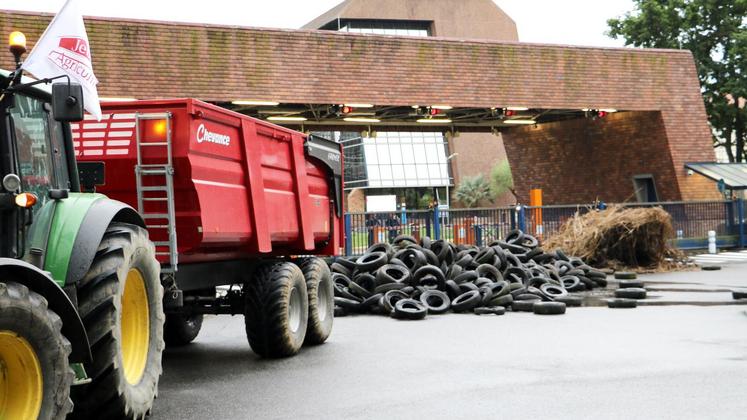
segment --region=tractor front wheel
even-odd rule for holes
[[[72,409],[72,402],[70,398],[70,389],[74,376],[68,360],[71,349],[70,343],[61,333],[62,322],[59,316],[48,308],[46,299],[22,285],[14,282],[0,282],[0,419],[28,420],[37,419],[64,419]]]
[[[154,246],[148,239],[146,230],[134,225],[119,223],[112,223],[103,237],[89,271],[78,284],[78,297],[80,312],[88,333],[94,363],[84,366],[93,383],[74,389],[75,413],[81,417],[115,419],[141,419],[149,413],[156,395],[159,378],[162,371],[161,358],[164,347],[163,331],[164,317],[162,300],[163,288],[160,282],[160,267],[155,257]]]

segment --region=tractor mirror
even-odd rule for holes
[[[82,86],[77,83],[56,83],[52,85],[52,111],[54,119],[61,122],[75,122],[83,120],[84,114],[84,103]]]

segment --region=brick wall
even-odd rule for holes
[[[503,133],[504,142],[513,173],[520,200],[526,204],[529,200],[529,188],[542,188],[545,204],[589,203],[598,198],[607,202],[636,201],[632,177],[641,174],[653,174],[659,200],[676,201],[684,199],[715,199],[719,197],[714,184],[694,175],[680,181],[678,172],[685,172],[679,162],[675,164],[669,150],[672,133],[666,131],[662,112],[620,112],[599,120],[579,119],[533,126],[512,128]],[[693,189],[698,197],[688,190],[691,184],[700,186]],[[675,139],[687,138],[685,134],[679,134]]]

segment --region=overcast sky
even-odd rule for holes
[[[341,0],[130,0],[78,0],[84,15],[223,24],[262,27],[297,28],[338,4]],[[530,42],[596,46],[622,46],[622,42],[611,39],[604,35],[607,19],[621,15],[632,8],[632,0],[494,0],[498,5],[516,21],[521,41]],[[57,13],[65,0],[3,0],[0,4],[0,9],[53,12]]]

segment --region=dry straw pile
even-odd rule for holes
[[[671,248],[668,241],[674,236],[671,216],[661,208],[625,208],[614,205],[603,211],[592,210],[582,215],[578,212],[564,224],[558,233],[546,241],[545,248],[550,249],[560,248],[569,255],[577,256],[595,267],[638,268],[649,270],[667,270],[676,268],[671,259],[680,259],[679,251]]]

